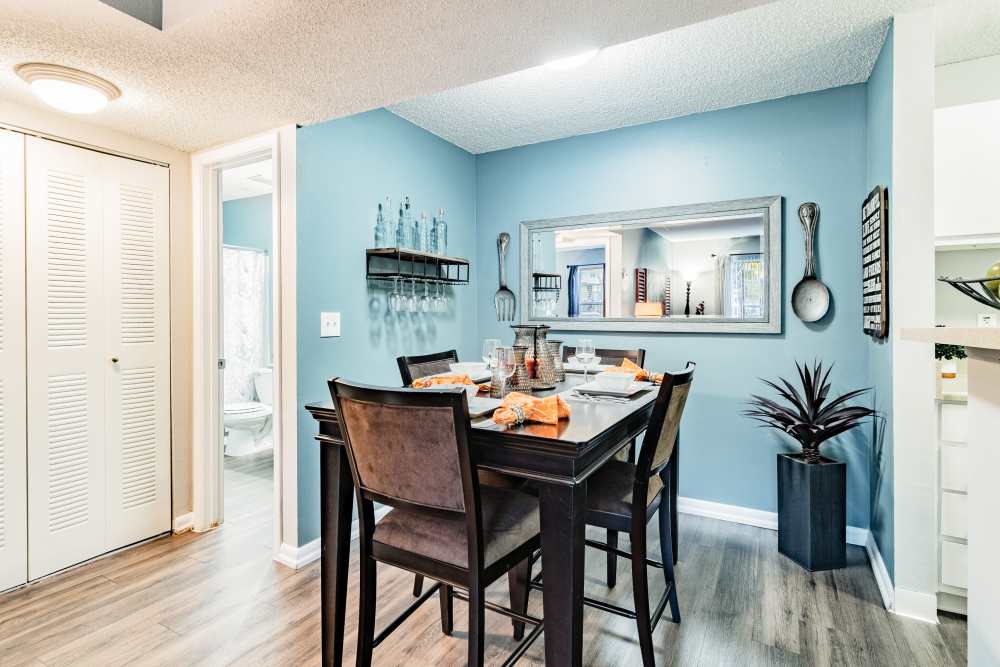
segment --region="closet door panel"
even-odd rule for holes
[[[102,154],[31,137],[26,139],[27,245],[27,413],[28,433],[29,579],[35,579],[104,552],[106,541],[105,379],[110,363],[105,352],[103,236]]]
[[[169,357],[169,284],[168,169],[106,155],[105,204],[105,240],[107,348],[106,357],[119,360],[112,365],[107,385],[108,509],[107,517],[108,549],[113,549],[171,530],[170,484]]]
[[[27,496],[26,481],[25,352],[24,215],[24,135],[0,129],[0,591],[24,583],[27,579]]]

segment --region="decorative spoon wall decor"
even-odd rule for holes
[[[814,239],[816,227],[819,221],[819,208],[814,202],[807,202],[800,205],[798,209],[798,215],[803,227],[805,240],[805,269],[803,279],[794,287],[792,295],[792,306],[794,314],[805,322],[815,322],[823,318],[828,311],[830,302],[830,294],[826,285],[816,277],[814,269]]]

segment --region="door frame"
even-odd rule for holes
[[[224,168],[269,157],[272,161],[272,287],[273,299],[272,344],[274,391],[273,435],[274,439],[274,515],[273,558],[294,567],[299,564],[288,555],[298,553],[297,470],[296,333],[296,164],[295,125],[289,125],[213,148],[199,151],[191,155],[193,247],[193,271],[192,502],[194,531],[206,531],[218,527],[223,519],[222,387],[218,366],[222,351],[219,283],[221,256],[219,172]]]

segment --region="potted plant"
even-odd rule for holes
[[[801,388],[782,378],[778,382],[762,381],[778,394],[778,401],[754,394],[744,414],[766,427],[782,431],[801,445],[801,453],[781,453],[777,454],[779,552],[811,571],[840,568],[846,564],[846,464],[823,456],[820,448],[831,439],[855,427],[864,419],[875,414],[870,408],[848,404],[854,399],[866,393],[868,389],[853,390],[831,399],[829,377],[832,367],[824,372],[822,363],[817,361],[812,368],[796,363]]]
[[[935,346],[935,356],[939,363],[939,368],[941,379],[955,379],[958,373],[957,360],[967,358],[966,350],[964,346],[937,343]]]

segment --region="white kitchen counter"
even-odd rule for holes
[[[995,482],[1000,466],[1000,328],[927,328],[923,329],[902,329],[902,339],[920,342],[942,343],[965,346],[968,354],[968,445],[969,451],[968,512],[968,663],[971,667],[1000,666],[1000,634],[995,630],[1000,624],[1000,568],[995,567],[1000,560],[1000,532],[997,528],[997,510],[1000,506],[1000,485]]]

